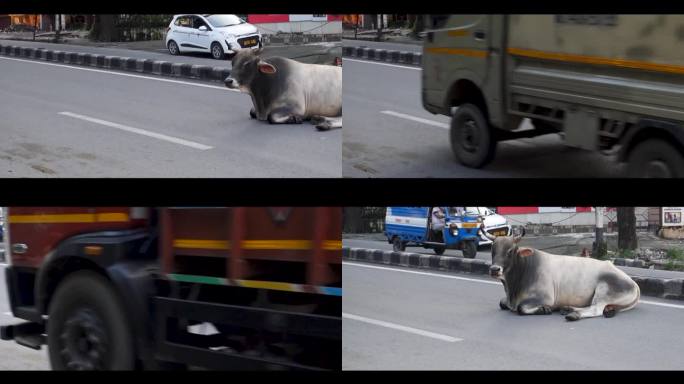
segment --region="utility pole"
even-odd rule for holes
[[[603,221],[604,217],[603,212],[603,207],[595,207],[595,240],[593,250],[592,252],[596,258],[603,258],[606,253],[606,245],[604,239],[604,226]]]
[[[382,41],[382,34],[383,22],[382,18],[383,16],[382,14],[378,14],[377,17],[377,36],[376,40],[378,41]]]

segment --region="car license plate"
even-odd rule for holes
[[[493,231],[493,234],[496,236],[504,236],[508,233],[507,232],[506,230],[496,230],[498,231]]]
[[[256,45],[257,43],[256,39],[247,39],[249,40],[245,40],[243,44],[247,47]]]

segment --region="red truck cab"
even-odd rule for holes
[[[0,338],[38,349],[47,344],[52,368],[86,370],[187,368],[196,366],[218,369],[340,369],[341,362],[341,207],[97,207],[75,208],[45,207],[7,208],[5,241],[8,263],[5,276],[13,315],[27,322],[0,328]],[[204,332],[197,331],[199,324],[205,328]]]

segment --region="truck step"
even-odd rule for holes
[[[15,337],[15,341],[19,344],[23,346],[31,348],[37,350],[41,350],[42,345],[46,344],[44,335],[23,335]]]

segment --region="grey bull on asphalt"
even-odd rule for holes
[[[225,85],[231,89],[238,89],[251,95],[254,107],[250,111],[250,116],[261,121],[267,121],[272,124],[299,124],[309,119],[319,130],[328,130],[342,127],[342,67],[302,63],[282,57],[262,58],[251,50],[242,50],[233,57],[231,73],[225,80]]]
[[[602,261],[590,258],[556,255],[530,248],[518,247],[519,242],[526,232],[523,227],[520,234],[513,236],[495,236],[482,231],[492,242],[492,263],[490,267],[490,275],[502,281],[507,296],[500,301],[500,309],[508,309],[522,315],[549,314],[558,309],[570,321],[599,316],[612,317],[618,312],[632,309],[638,303],[640,296],[639,286],[624,272],[616,267],[609,261]]]

